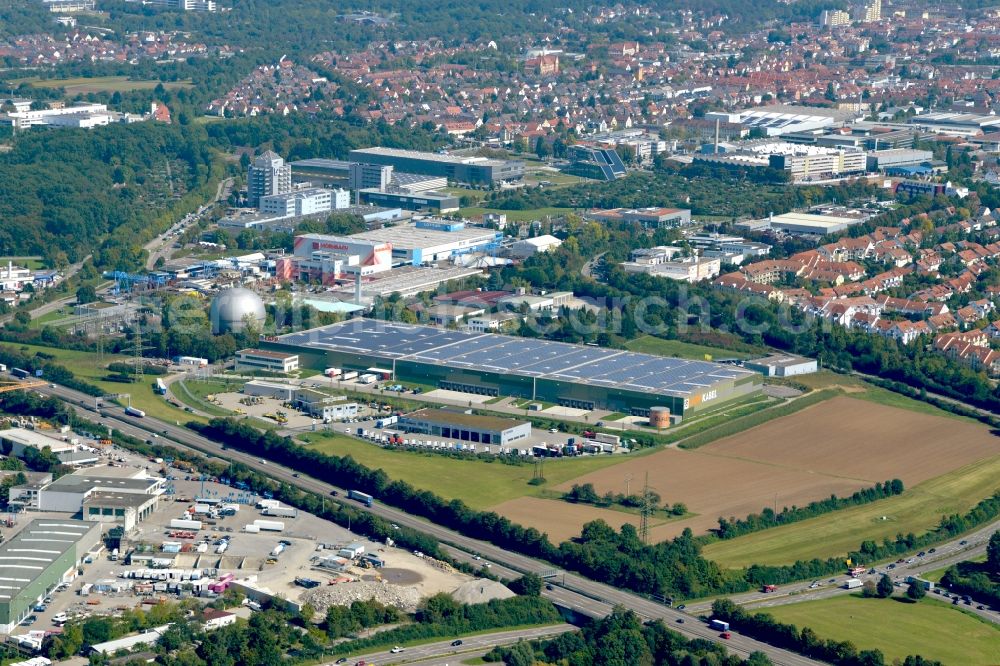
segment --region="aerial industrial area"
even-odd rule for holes
[[[993,666],[1000,661],[1000,93],[1000,10],[981,3],[893,0],[625,3],[289,2],[30,0],[0,10],[0,509],[0,666],[190,666],[544,664],[619,666]]]

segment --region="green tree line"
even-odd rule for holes
[[[871,487],[857,491],[848,497],[838,498],[835,494],[825,499],[811,502],[805,507],[786,507],[779,513],[766,506],[759,514],[751,514],[743,519],[719,518],[719,526],[714,532],[719,539],[729,539],[773,527],[796,522],[852,506],[857,506],[902,494],[904,489],[903,482],[897,478],[883,483],[877,483]]]

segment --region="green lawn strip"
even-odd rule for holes
[[[458,459],[439,454],[385,449],[373,444],[339,434],[317,432],[299,435],[298,439],[310,448],[331,455],[350,456],[360,463],[373,469],[382,468],[391,478],[405,481],[417,488],[428,489],[447,499],[461,499],[472,508],[485,509],[525,495],[542,496],[544,488],[527,484],[533,478],[535,466],[530,463],[512,465],[496,460],[492,462],[476,459]],[[573,458],[551,459],[545,462],[544,473],[548,486],[554,486],[599,469],[622,462],[623,456],[582,456]]]
[[[471,207],[461,209],[458,214],[464,217],[470,217],[490,213],[505,214],[510,222],[524,222],[538,220],[550,216],[557,216],[572,212],[572,208],[556,208],[552,207],[522,210],[507,210],[493,209],[481,207]]]
[[[816,392],[775,407],[763,410],[757,410],[738,418],[725,419],[719,424],[680,440],[679,448],[694,449],[722,438],[739,433],[777,418],[785,417],[840,394],[840,392],[831,389]]]
[[[206,421],[203,417],[198,417],[171,405],[153,391],[154,376],[143,376],[140,382],[130,383],[121,383],[104,380],[110,373],[106,367],[112,362],[131,362],[131,357],[119,355],[107,355],[101,360],[92,352],[16,343],[2,342],[1,344],[32,353],[39,352],[53,356],[57,362],[72,371],[76,377],[100,388],[105,395],[118,394],[128,394],[134,407],[146,412],[149,416],[167,421],[184,423],[191,420]],[[128,405],[128,399],[122,398],[117,401],[123,405]]]
[[[908,603],[899,599],[865,599],[858,595],[845,595],[823,600],[775,606],[765,610],[779,621],[813,629],[821,639],[850,640],[859,650],[876,648],[884,652],[887,662],[916,654],[951,665],[984,666],[997,664],[1000,641],[1000,628],[986,620],[929,597],[917,603]]]
[[[728,540],[713,542],[704,548],[703,555],[724,567],[737,568],[755,564],[767,565],[788,565],[796,561],[839,556],[859,547],[864,540],[881,541],[901,533],[921,534],[937,526],[942,515],[963,514],[983,499],[993,494],[1000,485],[1000,455],[962,467],[906,489],[902,495],[860,506],[847,508],[788,525],[769,529]]]
[[[29,328],[40,329],[73,315],[73,307],[67,306],[48,313],[42,316],[32,319],[29,324]]]
[[[232,416],[234,412],[215,405],[207,400],[206,396],[224,392],[228,392],[234,389],[239,390],[240,385],[214,381],[180,380],[171,384],[170,388],[173,395],[182,403],[192,408],[214,416]]]
[[[944,410],[925,402],[908,397],[890,390],[869,384],[864,392],[850,393],[851,396],[886,406],[899,408],[930,415],[959,420],[977,425],[982,423],[975,419],[963,416]]]
[[[0,265],[5,267],[9,263],[32,270],[41,270],[44,268],[43,257],[36,255],[28,256],[6,256],[0,257]]]
[[[744,359],[751,358],[752,354],[721,348],[689,343],[684,341],[667,339],[647,335],[628,341],[625,345],[626,349],[635,352],[657,355],[667,357],[675,357],[698,360],[704,360],[706,355],[714,358],[729,358]]]
[[[158,80],[150,79],[132,80],[124,76],[105,76],[101,77],[81,77],[54,79],[43,79],[36,77],[17,79],[11,83],[28,83],[31,87],[47,89],[62,88],[66,90],[67,95],[90,92],[125,92],[137,90],[151,90],[161,84],[167,89],[173,89],[191,87],[191,81],[171,82],[162,82]]]

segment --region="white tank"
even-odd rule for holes
[[[264,303],[257,294],[247,289],[238,287],[222,291],[213,299],[210,309],[210,318],[213,334],[221,334],[229,332],[242,332],[249,323],[261,328],[266,320],[266,313]]]

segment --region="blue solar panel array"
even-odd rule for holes
[[[719,381],[749,376],[753,372],[732,366],[548,341],[491,334],[468,333],[425,326],[390,323],[367,319],[353,320],[284,336],[278,339],[281,344],[317,349],[379,356],[387,361],[404,359],[450,367],[590,384],[611,388],[676,395],[684,395],[710,387]]]

